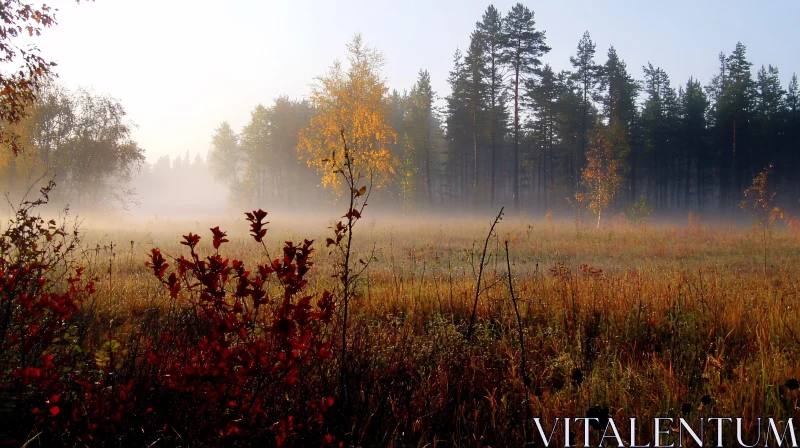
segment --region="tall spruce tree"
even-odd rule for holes
[[[782,152],[787,171],[791,173],[796,173],[800,172],[800,90],[797,75],[793,74],[786,91],[785,103],[784,138],[784,142]],[[791,196],[796,198],[800,197],[800,181],[795,176],[791,181],[789,187],[792,192]]]
[[[520,151],[519,147],[520,137],[520,89],[527,77],[534,74],[537,67],[541,65],[540,57],[551,50],[545,43],[545,32],[536,29],[533,12],[521,3],[517,3],[508,14],[503,24],[504,43],[502,55],[502,59],[509,67],[511,74],[511,88],[513,92],[513,165],[512,169],[513,175],[512,192],[514,200],[514,208],[519,211],[520,201]]]
[[[637,113],[637,100],[641,85],[628,73],[626,63],[618,57],[615,47],[611,46],[608,51],[607,60],[602,70],[601,83],[601,100],[604,114],[610,126],[614,126],[618,121],[625,135],[625,142],[630,149],[627,162],[630,169],[630,176],[628,176],[628,187],[629,199],[635,200],[637,196],[636,169],[638,154],[633,143],[633,134]]]
[[[592,100],[596,93],[596,88],[601,78],[601,66],[597,65],[594,60],[596,46],[592,40],[588,31],[585,31],[577,47],[577,52],[575,56],[570,57],[570,62],[575,69],[574,76],[582,90],[582,111],[581,124],[582,136],[580,142],[577,165],[582,167],[585,163],[585,154],[590,124],[595,122],[594,118],[590,116],[590,112],[593,107]]]
[[[553,166],[554,150],[557,139],[556,134],[558,115],[558,103],[565,90],[565,86],[560,81],[557,75],[548,64],[538,71],[538,77],[526,80],[527,97],[538,123],[538,136],[535,146],[539,148],[538,155],[537,173],[531,178],[536,178],[545,210],[549,208],[548,194],[553,192],[555,185]]]
[[[490,206],[494,208],[496,193],[496,179],[498,156],[497,152],[498,136],[502,139],[504,128],[503,102],[501,96],[503,92],[503,66],[501,60],[504,41],[502,14],[491,4],[484,13],[481,21],[477,22],[476,27],[482,38],[485,69],[484,74],[486,80],[488,101],[487,114],[490,151],[489,156],[490,160],[489,199]]]
[[[691,203],[691,164],[693,159],[695,166],[695,197],[697,208],[703,210],[707,192],[712,186],[709,181],[712,175],[711,168],[712,157],[708,148],[707,125],[706,115],[709,103],[706,95],[699,81],[691,77],[686,85],[682,99],[682,127],[685,170],[684,196],[684,204],[687,209]]]
[[[580,180],[582,166],[578,162],[579,148],[584,134],[582,130],[583,99],[581,87],[576,82],[571,72],[561,71],[558,76],[559,83],[562,87],[562,92],[557,105],[558,118],[557,122],[560,145],[561,166],[563,167],[564,188],[574,193]]]
[[[482,34],[478,31],[474,31],[471,36],[470,46],[464,59],[466,70],[466,93],[472,136],[472,182],[470,186],[473,203],[477,206],[479,198],[479,140],[486,111],[487,86],[484,69],[484,62],[485,54]]]
[[[419,169],[421,175],[415,179],[416,202],[431,205],[433,201],[433,150],[436,124],[433,109],[434,93],[431,86],[429,73],[424,70],[420,70],[417,82],[413,87],[408,97],[405,132],[408,149],[411,153],[409,159],[413,161],[414,167]]]
[[[752,178],[764,168],[771,164],[778,162],[777,157],[782,137],[781,132],[783,125],[784,111],[785,105],[784,100],[785,93],[780,82],[778,68],[769,64],[768,68],[762,66],[757,74],[755,92],[753,120],[753,129],[754,139],[752,160],[748,169],[746,178]],[[779,165],[775,171],[775,181],[780,182],[784,175],[783,166]]]
[[[450,197],[454,199],[458,197],[462,206],[466,205],[468,186],[468,157],[467,150],[471,136],[469,115],[467,66],[464,61],[463,55],[460,50],[456,50],[453,59],[454,66],[448,77],[451,93],[446,99],[446,133],[447,147],[446,170],[450,175],[447,183]]]

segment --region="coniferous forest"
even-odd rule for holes
[[[557,71],[542,61],[550,51],[546,30],[538,28],[534,11],[521,3],[504,12],[490,5],[478,20],[465,48],[454,49],[447,92],[433,92],[430,75],[423,67],[414,86],[390,89],[382,76],[385,56],[357,35],[348,45],[347,68],[338,63],[314,80],[307,98],[293,99],[284,96],[254,107],[248,123],[239,130],[223,121],[210,137],[210,151],[201,148],[175,165],[205,164],[195,172],[213,172],[216,181],[227,186],[233,204],[292,203],[298,197],[324,204],[328,195],[319,191],[320,179],[313,169],[320,155],[303,149],[302,134],[314,116],[324,116],[325,102],[357,96],[359,82],[375,87],[370,106],[386,127],[378,140],[383,154],[372,154],[369,163],[379,177],[381,204],[407,212],[438,210],[477,211],[507,205],[517,212],[580,212],[589,207],[600,187],[612,190],[601,206],[617,213],[687,211],[728,214],[738,209],[744,190],[759,173],[770,169],[770,183],[777,189],[777,200],[786,210],[797,210],[800,187],[796,173],[800,172],[800,94],[796,74],[783,86],[777,66],[755,67],[749,62],[746,44],[732,42],[730,50],[716,55],[719,71],[710,79],[673,79],[654,62],[641,67],[629,67],[614,47],[596,48],[589,31],[577,37],[569,70]],[[3,159],[7,188],[23,188],[32,177],[30,167],[59,172],[79,204],[116,206],[160,194],[149,179],[154,166],[144,160],[143,150],[130,140],[130,127],[122,103],[84,91],[72,93],[55,85],[48,86],[24,133],[41,149],[35,160]],[[353,123],[328,115],[330,126],[346,128]],[[207,186],[208,176],[197,176],[186,181]],[[335,81],[346,87],[332,91]],[[92,145],[77,144],[90,138]]]
[[[520,3],[504,13],[490,5],[476,24],[467,48],[455,50],[448,92],[433,92],[429,72],[420,69],[418,81],[406,90],[387,90],[381,101],[395,136],[386,142],[396,174],[387,185],[389,201],[399,201],[406,210],[453,209],[480,210],[506,204],[526,211],[570,210],[580,208],[590,186],[582,174],[593,157],[614,159],[615,195],[609,206],[621,212],[637,206],[657,211],[701,211],[726,213],[737,210],[745,188],[756,175],[773,165],[772,178],[784,207],[795,210],[800,193],[800,94],[796,74],[785,87],[780,81],[778,66],[753,67],[744,43],[731,43],[730,51],[717,54],[719,72],[710,79],[673,80],[659,66],[628,67],[616,48],[597,49],[588,31],[578,38],[570,62],[572,69],[558,72],[541,60],[550,51],[546,31],[537,27],[534,11]],[[291,193],[280,180],[305,167],[293,165],[297,134],[314,111],[314,103],[278,98],[268,109],[260,105],[253,110],[250,123],[238,133],[224,123],[214,135],[212,155],[226,159],[221,175],[240,199],[260,201],[266,193],[282,197]],[[360,39],[357,47],[351,47],[351,58],[370,57]],[[231,169],[235,159],[248,168]],[[592,150],[602,140],[608,150]]]

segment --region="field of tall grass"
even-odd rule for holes
[[[209,334],[185,288],[174,298],[153,272],[151,248],[158,248],[169,263],[189,251],[180,236],[193,232],[203,237],[197,247],[198,259],[216,253],[209,228],[219,226],[228,233],[218,252],[251,268],[278,257],[285,241],[314,240],[313,264],[302,286],[315,302],[325,291],[337,291],[337,247],[324,244],[332,222],[305,222],[273,215],[262,245],[253,243],[246,221],[147,223],[140,226],[86,226],[78,261],[95,278],[94,291],[79,307],[80,335],[67,335],[92,362],[70,367],[97,371],[111,389],[127,386],[124,416],[108,421],[105,435],[73,440],[57,429],[46,440],[94,445],[223,446],[334,444],[344,446],[520,446],[539,438],[530,419],[592,416],[626,418],[740,416],[751,429],[759,416],[798,417],[796,377],[800,376],[800,237],[778,228],[765,242],[763,232],[744,226],[706,226],[694,220],[684,225],[653,224],[641,227],[615,221],[599,229],[573,222],[506,216],[489,236],[482,270],[481,261],[491,220],[447,220],[363,219],[353,231],[353,266],[364,269],[350,298],[346,350],[342,358],[341,297],[330,323],[320,323],[313,334],[331,351],[300,366],[290,387],[273,389],[260,382],[255,389],[272,391],[261,420],[242,422],[241,401],[233,397],[225,410],[179,397],[200,391],[204,376],[173,391],[173,379],[161,387],[155,378],[177,374],[167,365],[144,368],[157,340],[167,341],[185,331]],[[13,439],[20,443],[48,432],[47,419],[38,419]],[[301,425],[290,418],[317,406],[323,410]],[[176,344],[172,354],[179,358],[185,342]],[[100,434],[100,428],[89,423],[87,434]],[[264,287],[277,295],[279,282]],[[469,331],[475,303],[474,329]],[[650,441],[646,427],[640,437]],[[266,330],[248,327],[255,335]]]
[[[507,217],[490,237],[472,341],[465,338],[475,296],[482,244],[491,222],[367,222],[355,231],[355,253],[363,259],[375,252],[351,308],[351,340],[348,347],[349,379],[354,405],[348,437],[357,444],[375,445],[406,444],[503,445],[521,441],[525,402],[529,401],[529,414],[547,418],[584,415],[591,406],[607,407],[616,416],[740,415],[748,417],[795,415],[797,394],[783,386],[787,379],[799,376],[800,322],[798,311],[800,240],[778,231],[770,242],[765,272],[760,235],[749,228],[658,225],[639,227],[618,223],[603,229],[582,228],[571,222],[537,222]],[[97,309],[124,344],[136,337],[137,316],[165,307],[169,299],[142,263],[151,245],[168,254],[181,254],[178,226],[143,231],[94,231],[87,237],[102,249],[88,254],[87,262],[97,272],[106,271],[97,287]],[[267,246],[277,249],[283,242],[313,235],[324,241],[325,226],[295,226],[275,222],[268,233]],[[263,261],[263,253],[245,242],[247,232],[232,222],[229,256],[254,264]],[[309,282],[319,289],[333,287],[330,254],[321,244],[315,253],[316,269]],[[524,350],[518,344],[518,324],[508,286],[504,241],[508,241],[511,271],[524,337]],[[335,377],[337,355],[319,373],[320,377]],[[338,331],[336,320],[327,330],[332,338]],[[527,372],[520,372],[522,354],[526,357]],[[530,382],[526,399],[525,377]]]

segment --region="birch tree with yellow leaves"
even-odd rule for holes
[[[320,174],[322,187],[331,187],[341,194],[341,178],[330,169],[329,160],[343,160],[342,130],[345,136],[355,172],[364,177],[370,177],[376,189],[384,186],[395,172],[396,161],[389,150],[389,145],[396,143],[396,133],[389,123],[388,108],[385,99],[388,89],[380,74],[386,60],[381,52],[364,44],[361,34],[357,34],[348,45],[348,67],[343,67],[339,61],[334,62],[326,74],[318,78],[312,88],[310,99],[314,112],[307,126],[300,132],[298,150],[310,167],[315,167]]]
[[[576,199],[579,203],[588,199],[590,210],[597,215],[597,228],[600,227],[602,213],[611,203],[617,192],[622,186],[628,171],[628,167],[625,162],[630,150],[625,137],[626,133],[623,125],[617,121],[606,127],[599,121],[590,145],[586,153],[587,164],[582,173],[583,184],[586,188],[586,193],[576,192]]]

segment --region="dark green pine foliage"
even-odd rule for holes
[[[592,40],[588,31],[586,31],[579,42],[577,48],[577,52],[575,56],[570,57],[570,62],[575,70],[574,77],[581,89],[582,93],[582,105],[581,126],[582,136],[579,142],[579,146],[576,161],[579,167],[585,166],[585,155],[591,124],[595,123],[593,100],[597,93],[596,89],[601,79],[602,67],[596,64],[594,60],[596,46]]]
[[[517,3],[508,14],[503,23],[504,42],[502,55],[502,59],[509,69],[510,77],[510,84],[513,100],[513,123],[512,127],[513,149],[512,174],[512,192],[514,209],[519,211],[520,205],[520,113],[521,88],[526,78],[534,74],[537,67],[541,65],[540,57],[551,50],[545,43],[545,32],[536,29],[533,12],[521,3]]]
[[[477,31],[481,36],[481,42],[483,47],[484,63],[484,77],[486,85],[488,105],[486,105],[488,136],[489,134],[489,191],[489,202],[491,209],[495,206],[498,163],[498,145],[503,138],[505,133],[504,95],[505,91],[503,83],[504,69],[501,59],[504,39],[502,26],[503,22],[501,13],[491,4],[484,13],[481,21],[476,24]]]
[[[613,127],[618,144],[630,147],[625,165],[625,179],[610,206],[620,213],[635,201],[643,201],[658,212],[721,209],[727,213],[737,210],[744,189],[756,174],[772,163],[775,167],[772,181],[778,189],[782,207],[797,213],[800,194],[800,90],[796,76],[783,87],[777,67],[766,65],[754,72],[743,45],[738,43],[730,54],[719,54],[719,72],[704,87],[696,77],[674,84],[664,70],[648,63],[637,80],[612,45],[602,66],[595,63],[595,44],[585,32],[571,61],[574,70],[557,72],[549,65],[542,65],[540,57],[549,51],[543,32],[536,29],[533,12],[517,3],[504,18],[495,7],[488,7],[472,32],[466,54],[456,51],[448,81],[451,92],[444,98],[442,122],[436,116],[430,77],[424,70],[409,94],[391,93],[386,100],[400,141],[393,151],[403,162],[401,188],[408,209],[438,206],[478,210],[508,203],[526,210],[565,212],[574,208],[576,193],[581,192],[581,172],[586,166],[587,135],[591,135],[593,126]]]
[[[529,105],[536,119],[531,125],[533,133],[533,150],[529,156],[533,169],[531,175],[531,187],[535,186],[541,203],[546,211],[553,202],[549,197],[554,193],[555,186],[554,162],[556,146],[558,141],[556,132],[559,118],[558,113],[559,102],[568,89],[549,64],[537,71],[537,77],[527,79],[525,83],[526,97],[525,105]]]
[[[600,87],[601,93],[600,97],[603,109],[603,113],[610,126],[618,122],[623,125],[626,131],[628,145],[631,149],[628,162],[630,169],[630,174],[628,182],[628,198],[634,201],[637,197],[637,167],[639,156],[635,142],[635,136],[637,115],[637,101],[641,85],[628,73],[626,64],[618,56],[615,49],[612,45],[608,50],[607,61],[601,70]]]
[[[739,42],[730,56],[720,55],[720,73],[713,78],[708,90],[713,98],[711,114],[713,118],[712,130],[714,149],[718,156],[716,163],[719,171],[719,204],[722,211],[729,211],[735,207],[747,181],[745,178],[752,153],[751,138],[751,124],[755,94],[755,86],[751,71],[752,64],[746,59],[746,47]]]
[[[582,125],[583,107],[583,92],[581,87],[576,81],[572,73],[567,71],[561,71],[558,76],[558,81],[562,89],[556,108],[558,118],[556,123],[557,129],[556,134],[560,142],[559,155],[559,160],[554,164],[554,168],[561,168],[564,190],[571,198],[580,182],[580,177],[583,166],[578,163],[579,149],[584,136]]]
[[[406,115],[406,131],[408,146],[408,150],[413,152],[409,158],[418,171],[413,178],[416,202],[430,206],[433,202],[434,147],[439,125],[433,110],[434,93],[432,88],[428,71],[420,70],[417,83],[413,87],[408,97],[408,107]]]
[[[765,167],[778,160],[779,151],[783,138],[783,122],[785,115],[785,93],[780,82],[778,68],[770,65],[766,68],[762,66],[757,74],[754,100],[753,105],[753,122],[752,126],[753,138],[753,152],[746,178],[751,178]],[[779,163],[774,173],[776,177],[773,181],[780,181],[784,174],[784,165]]]
[[[476,207],[479,203],[481,186],[480,182],[479,159],[479,149],[484,128],[488,90],[485,75],[485,54],[482,34],[475,30],[471,36],[469,48],[464,59],[466,78],[466,99],[472,139],[471,167],[469,188],[472,202]]]
[[[677,166],[673,162],[679,154],[680,97],[671,86],[668,75],[661,69],[649,64],[643,68],[645,76],[644,88],[647,95],[642,114],[643,155],[646,161],[645,166],[647,170],[647,199],[655,207],[659,209],[666,209],[677,201],[677,195],[672,187],[677,184]]]
[[[703,210],[707,198],[713,190],[713,185],[709,181],[713,174],[713,154],[709,151],[706,114],[708,110],[709,104],[707,97],[699,81],[691,77],[686,85],[682,99],[682,123],[681,127],[684,171],[684,208],[692,207],[692,192],[694,192],[694,203],[698,210]],[[692,177],[694,177],[694,186],[692,191]]]
[[[786,180],[790,183],[787,189],[791,191],[791,198],[800,198],[800,179],[798,179],[800,171],[800,87],[798,87],[798,82],[797,75],[794,73],[787,88],[785,100],[784,139],[780,161],[782,166],[785,166],[786,173],[794,173],[793,176],[787,176]]]
[[[443,182],[446,193],[452,203],[464,207],[468,198],[469,160],[468,150],[472,138],[468,91],[469,91],[469,80],[466,63],[460,50],[456,50],[454,57],[454,66],[448,78],[451,93],[446,99],[446,116],[445,120],[446,130],[447,157],[445,161],[447,177]]]

